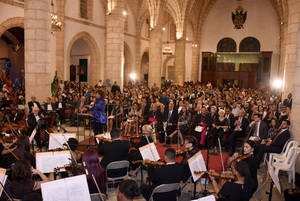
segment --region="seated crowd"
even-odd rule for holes
[[[138,161],[143,161],[139,148],[152,142],[156,142],[169,144],[176,143],[185,147],[186,151],[178,162],[175,149],[171,148],[164,150],[163,165],[156,166],[144,161],[148,175],[148,184],[143,183],[139,188],[134,180],[125,180],[119,183],[117,196],[118,200],[131,200],[141,192],[148,201],[154,188],[162,184],[185,182],[191,177],[188,160],[201,149],[211,149],[214,153],[219,150],[219,144],[230,156],[226,167],[231,167],[235,180],[224,184],[219,187],[214,176],[209,176],[218,199],[231,201],[248,200],[252,197],[258,186],[257,171],[265,153],[280,153],[290,137],[289,127],[290,112],[292,105],[292,98],[290,94],[285,100],[265,89],[242,89],[232,84],[225,85],[221,88],[213,87],[211,83],[206,84],[185,82],[183,86],[167,83],[160,89],[154,85],[151,89],[143,83],[129,83],[121,90],[116,82],[111,86],[100,81],[94,87],[84,83],[67,82],[59,85],[52,96],[48,98],[45,103],[40,103],[33,95],[30,102],[25,105],[24,90],[18,87],[14,88],[7,85],[0,91],[0,106],[1,130],[3,134],[15,136],[10,142],[5,135],[1,137],[0,150],[0,167],[7,169],[8,179],[6,186],[6,193],[2,193],[2,198],[7,200],[11,197],[24,200],[41,200],[41,184],[50,181],[49,176],[44,174],[35,168],[35,158],[32,151],[43,151],[48,142],[47,133],[53,128],[65,131],[63,125],[80,126],[92,125],[95,136],[109,131],[111,137],[109,141],[99,140],[97,149],[86,149],[83,153],[77,150],[79,140],[71,138],[67,141],[74,163],[84,163],[85,168],[67,170],[59,176],[66,177],[88,173],[87,178],[90,194],[101,192],[107,194],[107,182],[109,177],[118,177],[127,173],[127,169],[107,171],[107,166],[112,162],[126,160],[130,162],[130,176],[135,177],[141,165]],[[174,191],[154,196],[154,200],[169,201],[175,200],[179,192]],[[33,147],[29,136],[36,131]],[[236,159],[246,155],[245,159],[238,163]],[[131,140],[139,136],[138,142]],[[241,153],[235,152],[242,147]]]

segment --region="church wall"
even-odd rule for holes
[[[10,18],[17,17],[24,17],[24,9],[20,7],[14,6],[4,3],[1,3],[0,1],[0,24],[4,22],[6,20]]]
[[[64,46],[65,58],[65,62],[64,71],[67,72],[67,71],[69,67],[67,63],[67,60],[68,52],[67,52],[70,42],[75,35],[83,31],[83,30],[88,33],[93,37],[96,42],[98,47],[100,50],[100,75],[96,77],[103,80],[104,78],[104,54],[105,36],[105,32],[104,28],[86,25],[81,23],[75,22],[65,18],[65,42]],[[64,78],[65,80],[69,80],[69,74],[65,72],[65,76]]]
[[[0,58],[8,57],[8,45],[4,40],[0,39]]]
[[[218,0],[209,13],[202,28],[200,47],[200,52],[205,51],[216,52],[217,44],[222,38],[227,37],[233,38],[237,42],[237,47],[243,38],[251,36],[256,38],[260,41],[261,47],[261,51],[273,51],[271,67],[270,82],[278,75],[279,65],[280,41],[280,30],[278,18],[273,7],[269,1],[253,0],[246,0],[238,2],[236,1]],[[231,13],[236,9],[239,4],[248,12],[246,21],[244,25],[244,29],[234,29],[232,21]],[[200,67],[201,65],[201,58],[200,60]],[[201,78],[200,74],[199,78]]]

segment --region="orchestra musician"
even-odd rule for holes
[[[30,136],[35,129],[36,129],[36,133],[34,138],[36,141],[38,147],[40,148],[42,147],[42,143],[40,139],[40,132],[42,128],[46,126],[46,122],[42,119],[44,116],[44,115],[40,113],[40,111],[38,107],[34,106],[32,110],[32,113],[29,114],[27,118],[27,122],[29,127],[29,131],[28,133]]]
[[[27,136],[20,136],[17,140],[16,147],[12,148],[9,150],[5,150],[4,154],[3,156],[2,154],[0,165],[3,168],[10,168],[12,164],[19,160],[23,159],[28,161],[31,165],[35,167],[35,159],[31,152],[30,151],[30,146],[29,137]],[[3,154],[3,150],[2,153]]]
[[[90,106],[90,109],[94,112],[92,113],[93,117],[92,121],[93,123],[93,127],[94,135],[100,134],[104,132],[106,125],[106,120],[107,122],[105,110],[106,106],[106,103],[104,99],[104,93],[103,91],[99,91],[97,92],[96,93],[96,98],[95,102],[93,106]]]
[[[127,121],[124,124],[125,129],[124,134],[124,136],[128,136],[129,135],[131,130],[134,127],[138,127],[135,129],[139,130],[138,128],[139,122],[136,122],[140,120],[141,116],[141,114],[142,114],[138,103],[134,101],[133,106],[130,112],[129,113]]]
[[[33,168],[27,160],[19,160],[13,165],[12,170],[12,181],[10,185],[11,185],[11,194],[13,198],[21,199],[26,195],[33,192],[41,189],[41,184],[50,181],[49,178],[45,176],[42,172]],[[33,181],[33,175],[38,175],[43,180],[41,181]]]
[[[129,154],[129,160],[130,162],[134,161],[143,160],[143,159],[140,153],[139,148],[153,142],[152,136],[151,135],[153,132],[152,127],[149,125],[145,125],[142,127],[142,131],[143,135],[140,137],[140,141],[138,143],[130,142],[131,143],[131,147],[133,147],[136,149],[132,149]],[[136,170],[139,165],[137,164],[131,164],[130,168],[131,168],[129,175],[134,176],[132,175],[136,175]]]
[[[87,180],[90,194],[94,193],[98,193],[98,190],[96,185],[93,179],[93,175],[95,179],[99,188],[102,193],[106,193],[106,185],[107,179],[105,170],[100,164],[98,155],[96,151],[94,150],[88,150],[83,154],[82,159],[83,163],[87,164],[86,165],[88,175],[87,176]]]
[[[257,171],[259,168],[260,163],[263,156],[263,151],[256,148],[255,147],[255,142],[250,140],[247,140],[243,146],[242,153],[241,157],[238,153],[234,153],[228,160],[228,162],[227,164],[235,163],[236,162],[243,161],[247,163],[249,169],[254,182],[254,187],[253,185],[254,190],[256,190],[258,186],[257,173]]]
[[[198,147],[197,146],[197,139],[193,136],[189,135],[191,136],[186,136],[184,142],[184,147],[187,151],[183,156],[181,163],[184,167],[184,176],[183,180],[184,182],[191,176],[191,172],[189,167],[188,160],[189,159],[199,151]]]
[[[102,167],[106,169],[107,165],[111,162],[124,160],[128,160],[128,154],[130,146],[129,141],[121,140],[120,139],[120,132],[118,129],[114,128],[110,133],[112,141],[113,142],[99,142],[98,154],[103,155],[103,157],[100,163]],[[113,177],[117,177],[119,175],[123,175],[122,173],[124,172],[120,171],[110,171],[112,172],[108,172],[108,176],[113,175]]]
[[[212,183],[214,191],[217,195],[218,199],[218,201],[247,201],[251,198],[253,193],[254,193],[253,181],[248,166],[244,161],[237,163],[234,165],[232,165],[232,170],[233,174],[237,177],[236,181],[232,181],[232,182],[228,181],[222,185],[220,189],[214,177],[210,176]]]
[[[167,148],[169,149],[166,149],[164,159],[166,163],[166,166],[158,167],[153,167],[149,166],[148,169],[149,179],[152,183],[152,185],[148,185],[144,184],[141,185],[141,192],[143,196],[148,201],[154,188],[162,184],[178,183],[183,180],[184,170],[183,165],[175,163],[176,154],[175,150],[171,148]],[[155,194],[154,196],[154,200],[157,201],[176,201],[177,199],[177,191],[173,192]]]
[[[65,111],[66,105],[65,101],[64,101],[62,96],[60,96],[59,95],[58,100],[55,105],[56,110],[57,108],[57,112],[59,115],[59,119],[61,124],[64,123],[65,115]]]
[[[40,103],[37,101],[35,96],[32,96],[31,99],[32,100],[28,102],[29,113],[31,113],[34,106],[39,108],[40,111],[42,109]]]
[[[123,108],[120,103],[120,100],[118,99],[116,99],[114,104],[110,115],[108,119],[109,123],[109,126],[108,131],[111,131],[114,126],[116,127],[121,121],[122,120]]]

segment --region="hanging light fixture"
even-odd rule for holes
[[[51,16],[51,31],[54,32],[61,31],[62,29],[62,25],[63,25],[61,21],[58,20],[58,16],[55,14],[54,13],[54,5],[53,0],[51,0],[51,9],[52,7]]]
[[[167,45],[164,47],[162,53],[163,51],[163,55],[165,55],[169,56],[173,55],[172,49],[171,48],[169,44],[169,40],[168,39],[169,39],[170,31],[169,16],[168,17],[168,26],[167,39]]]

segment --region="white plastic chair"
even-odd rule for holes
[[[277,161],[273,163],[273,166],[275,174],[278,176],[280,170],[288,172],[289,180],[288,179],[289,183],[290,183],[294,184],[295,180],[295,165],[298,155],[300,151],[300,148],[298,147],[292,147],[289,151],[285,160],[281,161]]]
[[[271,166],[272,168],[272,164],[276,161],[284,161],[286,158],[290,149],[293,147],[298,147],[299,143],[298,141],[292,140],[290,141],[289,141],[285,144],[283,149],[281,153],[280,154],[276,153],[270,153],[269,159],[269,163]]]
[[[173,183],[169,184],[162,184],[154,188],[154,190],[153,190],[150,198],[149,201],[154,201],[154,197],[153,199],[154,194],[159,193],[165,193],[179,190],[181,187],[179,183]]]

